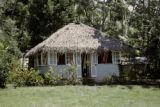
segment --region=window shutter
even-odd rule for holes
[[[34,67],[37,67],[38,66],[37,61],[37,57],[34,57]]]
[[[76,64],[76,54],[74,52],[73,57],[73,64]]]
[[[115,52],[112,52],[112,63],[115,64]]]
[[[97,53],[95,53],[93,54],[94,60],[94,64],[98,64],[98,58]]]
[[[46,61],[48,61],[48,65],[50,65],[50,52],[49,51],[47,52],[48,56],[48,60]]]
[[[76,55],[76,63],[77,65],[81,65],[81,55],[82,54],[78,53]]]
[[[94,53],[92,54],[91,55],[91,75],[92,77],[96,77],[97,74],[96,69],[96,65],[94,64],[97,64],[97,57],[95,56],[98,56]]]
[[[80,78],[82,77],[81,66],[81,54],[80,53],[76,53],[76,59],[77,71],[77,77]]]
[[[49,60],[50,64],[51,65],[57,65],[57,53],[51,52],[50,53],[50,62]]]
[[[112,52],[112,60],[113,64],[118,64],[119,63],[118,59],[119,61],[120,56],[119,52]]]
[[[67,64],[73,64],[74,62],[74,58],[72,57],[74,57],[73,54],[74,53],[66,53],[66,60]]]
[[[42,59],[41,61],[42,57],[41,59],[41,53],[39,53],[37,58],[38,60],[38,65],[41,66],[41,65]]]

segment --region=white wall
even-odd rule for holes
[[[112,52],[112,60],[113,64],[98,64],[98,58],[97,53],[95,53],[91,54],[91,77],[95,79],[98,82],[103,81],[108,75],[108,77],[112,75],[116,75],[119,76],[119,71],[118,64],[117,60],[119,57],[120,56],[118,52]],[[38,66],[38,71],[39,69],[40,73],[44,73],[44,72],[48,71],[51,66],[52,65],[56,66],[56,71],[60,71],[58,72],[63,75],[67,75],[68,74],[63,74],[63,72],[65,69],[66,71],[69,66],[67,65],[57,65],[57,54],[55,53],[48,52],[48,64],[50,65],[46,66]],[[74,60],[75,64],[79,64],[76,66],[78,67],[77,70],[77,77],[80,78],[81,78],[82,73],[81,68],[81,54],[79,53],[74,53]]]
[[[65,78],[68,78],[69,76],[68,72],[64,72],[67,70],[68,70],[69,66],[67,65],[58,65],[54,67],[53,65],[53,67],[54,71],[55,69],[56,74],[57,74]],[[38,71],[42,74],[43,74],[50,70],[52,71],[52,66],[38,66]]]
[[[120,76],[119,75],[119,69],[117,64],[98,64],[97,66],[96,64],[96,69],[97,73],[96,71],[97,74],[95,80],[98,82],[100,82],[104,80],[104,78],[105,80],[107,76],[108,77],[112,75]]]
[[[93,69],[92,69],[91,73],[95,75],[92,75],[92,79],[93,78],[98,82],[100,82],[104,80],[108,75],[108,77],[112,75],[116,75],[119,76],[119,71],[118,64],[116,64],[115,61],[117,60],[113,60],[113,59],[117,58],[115,57],[115,58],[113,57],[112,59],[113,61],[114,63],[112,64],[97,64],[98,62],[97,57],[98,59],[97,54],[92,54],[91,61],[91,62]],[[63,71],[68,69],[69,66],[67,65],[57,65],[57,61],[56,54],[52,55],[53,56],[52,58],[49,51],[48,58],[48,64],[50,65],[46,66],[38,66],[38,71],[39,69],[40,73],[44,73],[49,70],[49,69],[51,66],[52,65],[57,66],[55,67],[57,72],[58,71],[60,71],[58,72],[64,76],[65,75],[66,75],[65,77],[69,75],[63,73]],[[77,69],[77,75],[80,79],[81,77],[82,72],[81,69],[81,55],[77,54],[75,54],[74,57],[76,64],[79,64],[76,66],[80,67]],[[93,71],[94,68],[95,71]],[[112,55],[115,56],[114,54]]]
[[[96,77],[94,78],[97,82],[101,82],[105,79],[107,78],[105,77],[109,77],[113,75],[119,76],[119,69],[117,64],[97,64],[96,67]],[[57,65],[56,67],[56,71],[59,71],[59,74],[62,75],[63,75],[63,77],[67,78],[68,74],[64,74],[66,73],[65,70],[67,70],[69,66],[67,65]],[[48,68],[50,67],[47,66],[39,66],[38,69],[40,72],[40,73],[44,73],[49,70]]]

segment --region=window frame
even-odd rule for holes
[[[52,51],[49,51],[49,53],[48,60],[49,58],[48,63],[49,65],[53,65],[57,66],[57,53]]]
[[[42,57],[41,53],[38,53],[37,58],[37,66],[41,66],[42,64]],[[40,58],[40,59],[39,60],[39,58]]]
[[[41,53],[41,65],[43,66],[48,65],[48,52],[44,53]],[[46,58],[43,56],[46,55]]]
[[[121,56],[119,51],[112,51],[112,63],[115,64],[119,64],[121,62],[119,61]]]
[[[70,52],[66,53],[65,57],[66,55],[66,65],[73,65],[74,63],[74,53]],[[68,55],[66,54],[71,54],[72,56],[72,63],[68,63]]]
[[[97,54],[97,63],[100,64],[112,64],[113,63],[112,56],[113,58],[112,54],[112,51],[106,51],[108,52],[103,51],[103,52]],[[100,63],[99,58],[99,56],[103,53],[108,55],[106,61],[106,63]],[[108,60],[110,56],[111,54],[111,60],[110,58],[111,62],[108,61]]]
[[[66,65],[67,61],[66,63],[66,53],[57,53],[57,65]],[[64,64],[59,64],[59,60],[58,55],[59,55],[62,54],[64,55]]]
[[[35,56],[34,57],[34,67],[37,67],[38,65],[38,59],[37,58],[39,57]]]

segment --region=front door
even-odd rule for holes
[[[81,54],[81,59],[82,63],[81,61],[82,73],[82,77],[87,77],[85,78],[91,77],[91,55],[89,54]]]

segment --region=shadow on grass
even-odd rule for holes
[[[143,88],[155,88],[160,89],[160,81],[157,82],[153,81],[125,81],[121,82],[123,81],[119,82],[121,81],[110,83],[103,83],[105,82],[101,83],[97,83],[94,81],[86,81],[88,82],[84,82],[86,83],[82,85],[95,86],[105,86],[106,85],[110,87],[125,86],[120,88],[125,89],[127,88],[130,89],[130,90],[134,88],[134,86],[139,86]]]
[[[120,86],[121,86],[125,86],[120,88],[122,89],[126,89],[126,88],[131,90],[135,87],[133,86],[139,86],[143,88],[155,88],[159,89],[160,87],[160,85],[122,85],[120,84]],[[108,85],[106,86],[113,87],[117,87],[118,85]]]

